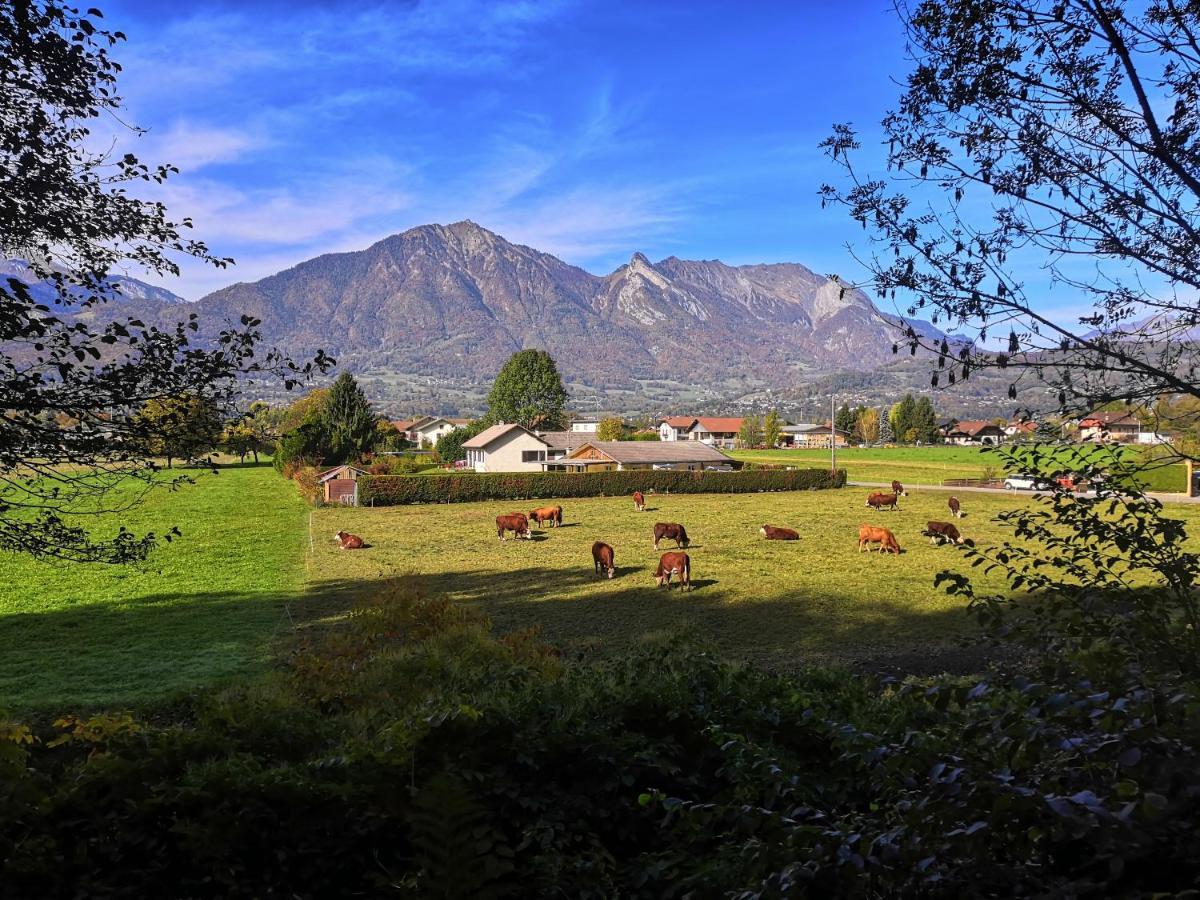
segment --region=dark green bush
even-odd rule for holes
[[[473,474],[410,477],[368,476],[359,479],[359,496],[361,504],[388,505],[415,503],[463,502],[505,499],[561,498],[628,495],[636,491],[670,493],[751,493],[767,491],[819,490],[844,486],[846,478],[845,470],[838,470],[836,475],[824,469],[795,469],[728,472],[641,470],[588,473],[529,473]]]

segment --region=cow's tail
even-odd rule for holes
[[[561,507],[556,510],[556,514],[555,519],[557,525],[562,525],[562,512]]]
[[[690,570],[690,557],[685,556],[685,559],[683,567],[683,583],[688,591],[691,591]]]

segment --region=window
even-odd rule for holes
[[[539,450],[534,451],[522,451],[522,463],[542,462],[546,460],[545,451]]]

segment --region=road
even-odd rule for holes
[[[951,493],[981,493],[1027,495],[1035,493],[1031,491],[1011,491],[1001,488],[971,487],[934,485],[922,485],[912,485],[912,490],[933,490]],[[1151,493],[1147,495],[1164,503],[1195,504],[1200,502],[1200,496],[1191,497],[1177,493]],[[891,488],[889,483],[848,481],[846,486],[857,487],[880,488]]]

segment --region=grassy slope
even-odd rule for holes
[[[294,598],[303,585],[307,511],[292,485],[266,467],[226,469],[175,492],[159,492],[120,519],[136,532],[180,526],[184,536],[159,550],[146,567],[64,566],[0,554],[0,648],[0,707],[40,706],[61,709],[115,701],[134,704],[160,699],[178,691],[254,670],[268,658],[269,639],[281,620],[282,601]]]
[[[939,485],[944,479],[983,478],[987,466],[998,472],[1001,467],[999,458],[978,448],[954,446],[929,446],[923,447],[869,448],[847,448],[837,450],[838,468],[845,468],[851,481],[888,483],[895,478],[907,485]],[[830,459],[829,450],[793,450],[733,451],[729,454],[737,459],[774,464],[827,465]],[[1185,487],[1184,467],[1180,465],[1159,466],[1144,474],[1147,488],[1156,491],[1181,492]]]
[[[654,496],[648,513],[637,514],[627,498],[580,499],[564,503],[566,527],[543,532],[535,542],[497,542],[492,519],[519,504],[483,503],[377,509],[328,508],[316,511],[316,532],[321,535],[343,528],[362,535],[373,546],[360,554],[337,551],[332,541],[317,541],[315,570],[346,580],[368,581],[414,572],[430,592],[448,591],[457,598],[483,606],[501,631],[537,624],[552,642],[612,649],[651,633],[691,624],[730,654],[780,666],[809,661],[909,655],[935,646],[942,649],[970,627],[961,603],[932,589],[933,575],[958,560],[953,548],[933,548],[919,534],[928,519],[946,519],[946,494],[913,492],[898,512],[871,513],[863,507],[865,491],[852,488],[838,491],[744,495]],[[694,543],[691,554],[698,589],[689,594],[655,589],[651,575],[656,559],[649,534],[655,520],[684,522]],[[983,542],[1001,537],[990,516],[1025,497],[971,495],[964,498],[963,533]],[[856,553],[857,525],[865,520],[894,528],[906,552],[898,558]],[[594,578],[589,547],[598,538],[615,546],[618,577],[611,581]],[[798,543],[764,542],[756,533],[763,522],[797,528],[803,537]],[[996,579],[982,582],[1000,588]]]

